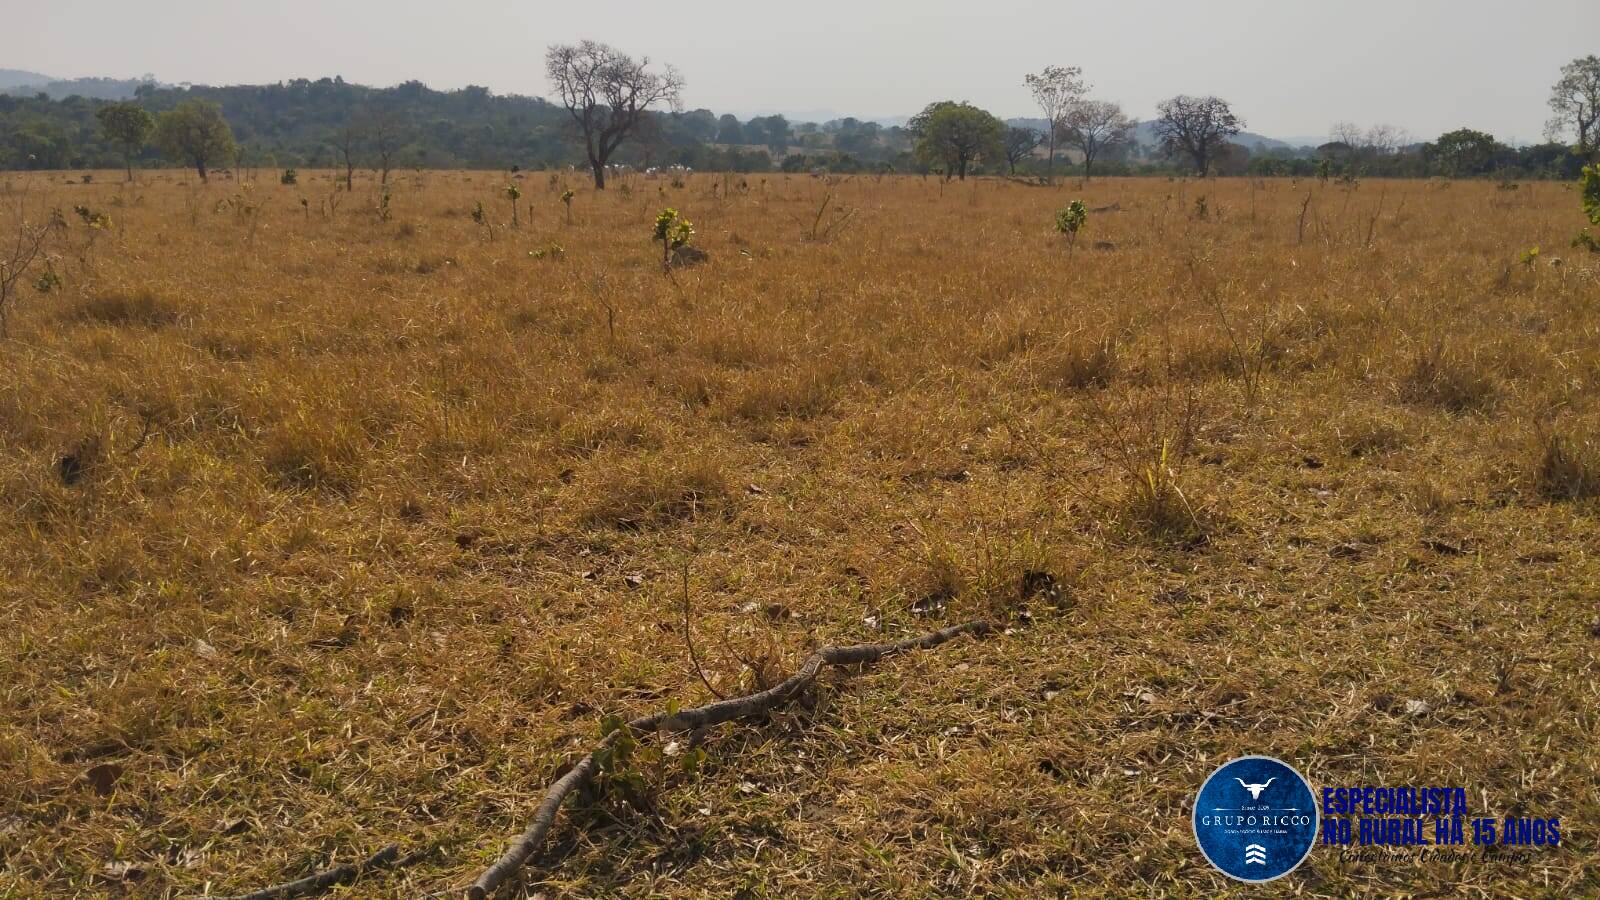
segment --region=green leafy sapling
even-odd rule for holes
[[[653,240],[660,242],[663,248],[663,268],[670,268],[674,252],[688,246],[694,233],[692,224],[675,209],[667,207],[656,217],[653,234]]]
[[[492,223],[490,222],[482,201],[475,201],[474,205],[470,213],[471,220],[483,229],[487,237],[491,242],[494,238],[494,231]]]
[[[1600,226],[1600,164],[1583,167],[1579,182],[1581,204],[1585,216],[1591,225]],[[1600,253],[1600,241],[1587,228],[1572,240],[1572,247],[1583,247],[1592,252]]]
[[[1073,251],[1078,234],[1086,223],[1088,212],[1084,203],[1080,200],[1074,200],[1056,214],[1055,221],[1055,227],[1058,232],[1067,236],[1069,250],[1069,254]]]
[[[504,194],[509,200],[513,214],[513,227],[520,227],[517,202],[522,195],[518,186],[514,184],[507,184],[504,190]]]

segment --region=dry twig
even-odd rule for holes
[[[364,860],[331,868],[297,880],[271,886],[245,894],[229,897],[212,897],[207,900],[277,900],[319,893],[331,887],[350,882],[367,873],[385,869],[402,868],[420,861],[432,855],[435,848],[431,847],[401,857],[398,845],[391,844]]]
[[[788,703],[812,684],[823,668],[871,664],[887,656],[911,650],[933,648],[964,634],[985,635],[994,629],[987,621],[976,620],[895,642],[823,647],[811,655],[793,676],[766,690],[680,711],[673,715],[657,713],[627,722],[626,731],[641,734],[662,731],[699,730],[736,719],[758,716]],[[619,728],[549,787],[528,828],[489,869],[484,872],[466,892],[470,900],[484,900],[518,870],[540,847],[568,796],[591,782],[599,769],[597,754],[613,743],[625,730]]]

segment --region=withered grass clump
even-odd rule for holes
[[[1398,416],[1361,410],[1356,410],[1339,418],[1332,423],[1335,442],[1340,450],[1352,457],[1368,457],[1401,449],[1410,444],[1411,438],[1403,421]]]
[[[1415,353],[1401,384],[1401,396],[1409,402],[1431,404],[1455,413],[1484,410],[1494,403],[1497,392],[1497,382],[1485,359],[1439,342],[1425,346]]]
[[[651,460],[641,465],[608,469],[584,486],[586,498],[582,518],[586,523],[628,528],[659,525],[727,509],[731,494],[728,475],[714,459],[699,457],[682,461]]]
[[[175,303],[149,289],[107,291],[85,297],[67,308],[66,318],[71,321],[116,326],[162,327],[176,323],[181,319],[181,310]]]
[[[1109,336],[1097,339],[1079,337],[1067,340],[1043,354],[1038,364],[1048,384],[1063,389],[1079,390],[1094,387],[1102,388],[1110,385],[1118,373],[1120,360],[1115,340]]]
[[[1549,428],[1538,431],[1536,443],[1536,459],[1533,469],[1535,485],[1542,496],[1556,501],[1589,499],[1600,495],[1600,448],[1591,435],[1577,435]]]
[[[53,173],[0,174],[32,207],[116,208],[116,227],[80,262],[85,229],[69,218],[51,292],[16,294],[0,363],[0,897],[235,895],[398,845],[443,848],[410,868],[364,876],[351,897],[458,896],[608,718],[695,705],[792,671],[814,646],[894,639],[979,616],[1004,626],[993,640],[896,658],[850,681],[829,680],[767,722],[648,743],[663,752],[623,772],[645,811],[600,797],[562,813],[561,841],[527,873],[527,890],[567,897],[1215,895],[1234,889],[1199,859],[1180,813],[1221,759],[1273,753],[1321,784],[1466,784],[1478,815],[1560,815],[1564,841],[1531,861],[1347,866],[1319,847],[1289,887],[1311,895],[1593,896],[1600,803],[1593,717],[1600,566],[1595,443],[1599,256],[1497,284],[1528,245],[1562,246],[1577,227],[1570,189],[1532,182],[1501,206],[1493,182],[1330,184],[1207,179],[1207,219],[1192,218],[1197,186],[1177,179],[1103,178],[1082,187],[1092,236],[1116,251],[1067,255],[1051,225],[1061,196],[1001,179],[758,175],[619,176],[614,189],[557,199],[574,181],[558,172],[529,176],[549,194],[492,238],[466,212],[504,186],[505,173],[425,172],[390,178],[386,222],[377,178],[301,169],[291,186],[264,167],[246,219],[218,202],[244,192],[235,179],[157,171],[69,184]],[[665,272],[645,217],[668,203],[691,219],[709,260]],[[856,214],[824,240],[800,239],[828,196]],[[1532,447],[1530,410],[1553,398],[1564,418]]]

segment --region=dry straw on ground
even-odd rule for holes
[[[1524,862],[1353,864],[1319,848],[1286,885],[1311,893],[1578,896],[1598,893],[1600,565],[1596,563],[1600,266],[1591,255],[1558,251],[1581,223],[1568,185],[1117,180],[1043,190],[992,180],[692,176],[682,187],[634,175],[598,195],[569,175],[527,174],[517,228],[474,223],[474,202],[505,219],[504,173],[398,175],[384,222],[370,180],[343,198],[327,172],[252,187],[165,171],[131,185],[46,175],[0,177],[0,228],[17,203],[70,211],[55,246],[58,289],[21,292],[0,361],[0,895],[18,897],[231,895],[399,848],[439,851],[341,890],[366,898],[460,891],[524,828],[547,783],[595,743],[600,721],[713,699],[685,655],[679,577],[691,565],[699,659],[710,687],[730,695],[764,687],[822,645],[891,639],[976,617],[1006,622],[1010,635],[892,659],[755,725],[708,734],[693,767],[663,750],[572,807],[517,889],[552,896],[1240,894],[1194,851],[1187,804],[1210,768],[1247,751],[1286,758],[1320,784],[1461,784],[1479,813],[1561,816],[1563,845]],[[663,275],[651,224],[668,205],[688,216],[710,260]],[[1094,210],[1071,257],[1050,223],[1075,196]],[[827,196],[850,221],[827,235],[811,229]],[[93,241],[74,204],[111,215]]]

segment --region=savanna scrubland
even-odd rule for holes
[[[1600,257],[1565,247],[1584,221],[1569,183],[1111,179],[1041,188],[998,179],[630,175],[595,193],[580,173],[433,172],[393,174],[386,210],[370,177],[346,195],[326,171],[203,184],[184,172],[4,178],[2,222],[64,210],[50,247],[58,283],[17,293],[0,367],[0,895],[161,897],[244,892],[398,844],[438,854],[347,888],[348,896],[405,897],[460,889],[522,829],[549,780],[594,744],[601,722],[772,684],[818,644],[883,640],[983,616],[1005,631],[824,679],[802,704],[707,734],[699,755],[642,753],[610,789],[575,804],[525,875],[528,896],[1243,894],[1195,851],[1188,804],[1211,768],[1245,752],[1279,756],[1320,784],[1463,785],[1477,815],[1560,816],[1563,844],[1522,859],[1358,865],[1321,846],[1275,893],[1575,896],[1598,893],[1600,496]],[[651,227],[665,206],[682,212],[710,260],[664,273]],[[1090,212],[1073,247],[1051,224],[1058,208],[1081,197]]]

